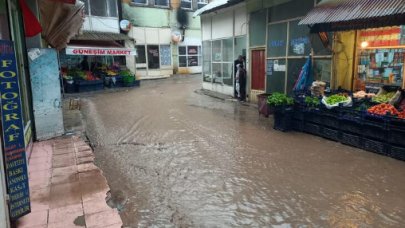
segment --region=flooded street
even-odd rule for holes
[[[313,136],[296,132],[284,133],[272,130],[271,118],[259,117],[256,109],[236,102],[224,101],[194,92],[201,88],[201,76],[177,76],[169,79],[143,82],[142,87],[119,92],[98,94],[82,99],[88,137],[94,146],[97,164],[104,172],[112,189],[112,193],[123,206],[121,216],[126,227],[403,227],[405,223],[405,163]]]

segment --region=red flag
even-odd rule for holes
[[[22,11],[24,22],[24,28],[26,37],[32,37],[42,32],[42,28],[40,23],[33,13],[31,11],[24,0],[19,0],[19,4]]]

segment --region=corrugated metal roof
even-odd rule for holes
[[[300,25],[314,25],[315,30],[322,31],[330,30],[331,31],[366,28],[371,27],[399,25],[405,23],[405,0],[323,0],[300,21]]]
[[[212,11],[228,7],[234,5],[235,5],[241,2],[243,2],[246,0],[215,0],[198,10],[193,14],[193,17],[196,17],[202,14],[212,12]]]
[[[126,40],[132,40],[134,39],[124,34],[118,33],[99,32],[89,31],[84,31],[83,34],[78,35],[71,39],[72,40],[94,40],[107,41]]]

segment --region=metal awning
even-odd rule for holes
[[[381,27],[386,26],[405,25],[405,0],[323,0],[300,21],[299,25],[309,25],[311,28],[311,32],[339,31]]]
[[[129,40],[134,40],[134,39],[124,34],[120,33],[116,33],[100,32],[88,31],[84,31],[83,33],[72,38],[71,40],[94,40],[101,41],[99,40],[106,41],[110,41]]]
[[[193,14],[193,17],[196,17],[201,15],[207,13],[224,8],[234,5],[235,5],[241,2],[243,2],[246,0],[215,0],[198,10]]]

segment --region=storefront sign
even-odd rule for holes
[[[136,50],[134,49],[120,48],[96,48],[76,47],[67,47],[66,50],[66,54],[69,55],[82,55],[103,56],[107,56],[105,55],[114,56],[126,56],[131,55],[136,56]]]
[[[6,172],[7,185],[9,197],[9,207],[11,220],[15,220],[24,215],[30,213],[30,203],[26,156],[24,136],[24,128],[23,124],[19,84],[17,72],[17,67],[13,44],[11,41],[0,40],[0,91],[1,111],[3,138],[4,152]]]
[[[370,47],[382,47],[393,46],[404,45],[404,44],[401,39],[401,27],[399,26],[395,26],[391,27],[388,27],[371,29],[361,30],[360,33],[360,42],[367,42],[367,46]]]

